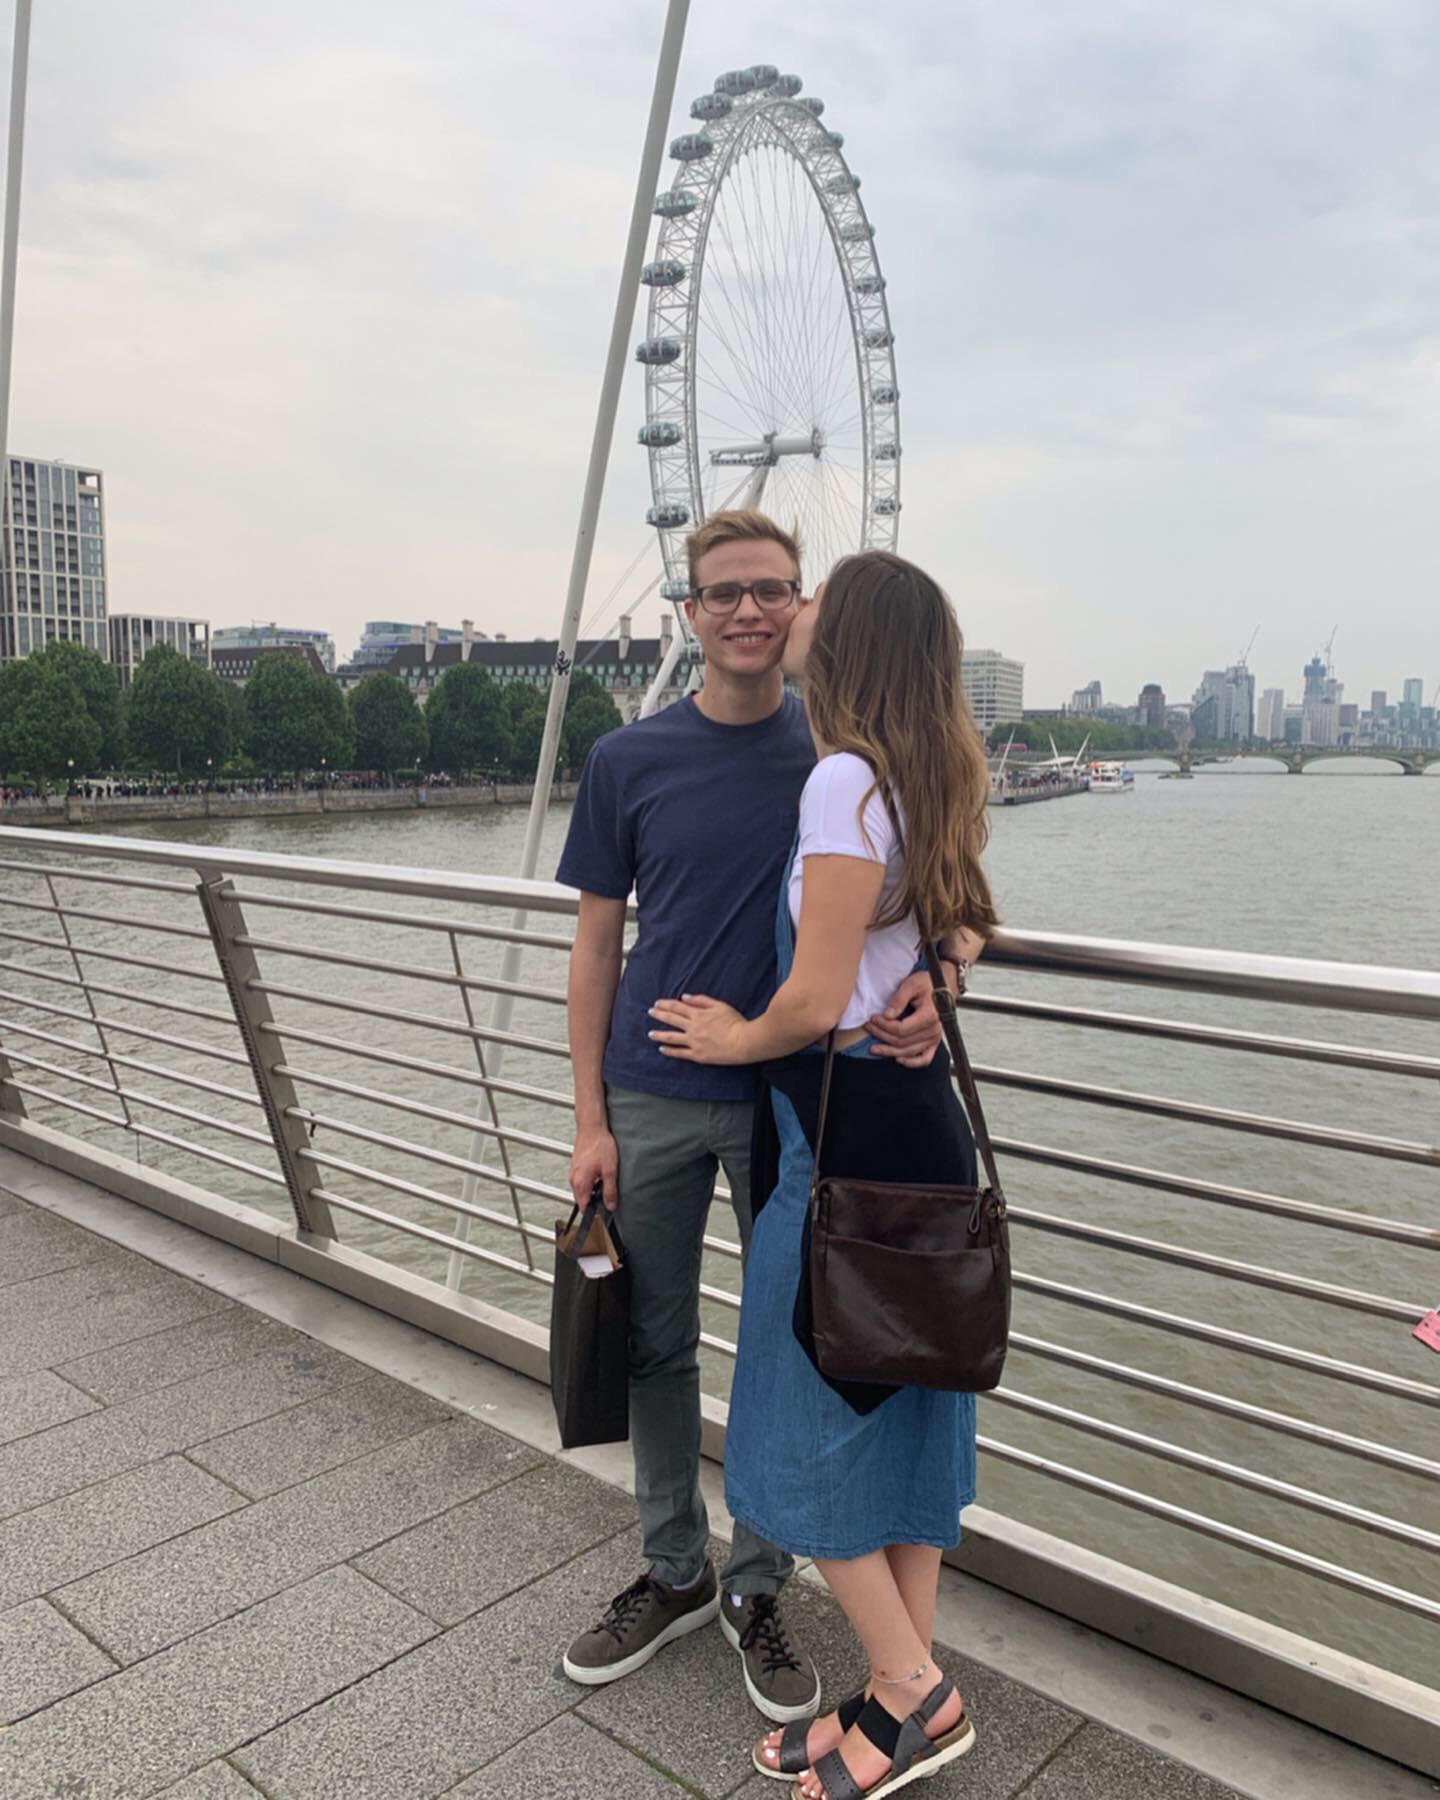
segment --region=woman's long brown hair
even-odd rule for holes
[[[881,796],[900,805],[904,824],[904,861],[900,887],[874,924],[889,926],[913,912],[927,941],[964,928],[988,939],[999,921],[980,859],[988,836],[989,775],[981,738],[964,691],[961,668],[962,638],[954,611],[939,585],[917,566],[893,554],[870,550],[841,559],[826,582],[805,671],[807,709],[816,737],[830,750],[852,752],[871,764]]]

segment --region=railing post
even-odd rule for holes
[[[269,1035],[261,1028],[273,1022],[268,999],[253,986],[261,974],[253,951],[235,940],[247,931],[243,912],[237,901],[225,891],[229,880],[223,872],[201,870],[196,892],[224,978],[299,1228],[305,1232],[333,1238],[335,1234],[329,1207],[311,1193],[302,1154],[309,1142],[305,1127],[293,1114],[300,1104],[290,1077],[278,1074],[267,1057]]]
[[[10,1084],[14,1078],[14,1072],[6,1057],[2,1048],[0,1048],[0,1114],[8,1115],[13,1119],[25,1120],[27,1116],[23,1096]]]

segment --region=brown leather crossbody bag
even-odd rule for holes
[[[992,1390],[1001,1379],[1009,1332],[1011,1279],[1006,1205],[983,1111],[950,994],[931,946],[925,954],[956,1079],[984,1171],[987,1186],[927,1185],[850,1180],[823,1170],[826,1125],[835,1055],[835,1033],[829,1038],[821,1090],[811,1182],[809,1268],[816,1362],[829,1379],[968,1392]]]

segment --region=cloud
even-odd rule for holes
[[[876,225],[897,333],[905,454],[902,548],[934,566],[959,600],[969,635],[1027,659],[1031,700],[1056,700],[1096,673],[1122,698],[1151,678],[1182,694],[1262,624],[1256,667],[1264,684],[1295,686],[1301,662],[1339,616],[1352,693],[1440,669],[1440,528],[1433,522],[1440,300],[1440,21],[1421,0],[1258,0],[1244,8],[1113,0],[919,0],[791,17],[753,0],[695,0],[675,114],[723,68],[764,58],[800,72],[842,131]],[[135,7],[72,0],[35,21],[11,444],[100,464],[109,478],[112,604],[324,624],[348,651],[367,617],[474,618],[482,629],[548,635],[558,619],[662,12],[659,0],[436,1]],[[630,368],[590,591],[597,602],[644,543],[643,392]]]

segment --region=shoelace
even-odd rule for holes
[[[620,1642],[626,1630],[634,1622],[650,1598],[651,1579],[648,1573],[644,1573],[628,1588],[613,1598],[598,1626]]]
[[[747,1650],[759,1640],[761,1644],[763,1665],[766,1673],[774,1673],[783,1668],[800,1670],[802,1665],[798,1657],[789,1646],[775,1597],[766,1593],[752,1598],[750,1617],[740,1637],[740,1650]]]

